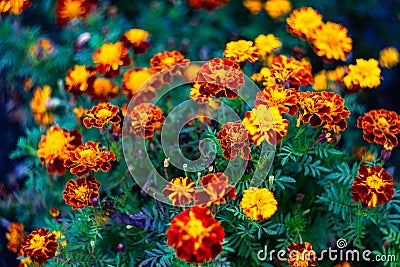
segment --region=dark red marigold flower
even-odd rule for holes
[[[86,128],[93,128],[91,127],[102,128],[107,127],[109,123],[116,124],[120,123],[121,122],[121,118],[119,115],[119,107],[115,106],[108,102],[104,102],[106,103],[101,103],[95,106],[90,110],[86,111],[85,116],[86,116],[83,120],[83,124],[84,124]]]
[[[151,138],[156,130],[160,130],[162,125],[165,120],[165,116],[163,116],[163,111],[158,107],[152,104],[148,103],[141,103],[133,108],[129,115],[130,117],[129,126],[132,133],[139,135],[143,138]]]
[[[40,265],[45,263],[49,259],[55,257],[56,252],[58,245],[55,234],[50,233],[49,229],[40,228],[33,231],[26,237],[25,241],[20,248],[21,256],[29,256],[33,262]]]
[[[100,183],[96,179],[93,175],[85,178],[79,178],[75,181],[71,179],[66,183],[66,186],[62,194],[66,204],[71,205],[73,209],[81,209],[87,206],[92,206],[93,198],[98,198],[99,194]]]
[[[223,150],[223,156],[228,159],[231,160],[235,159],[238,155],[245,160],[250,160],[251,158],[250,151],[251,153],[250,142],[247,131],[241,121],[237,121],[235,122],[229,122],[223,125],[221,130],[217,133],[216,137],[220,142],[221,149]]]
[[[312,249],[312,245],[311,244],[307,242],[301,243],[296,243],[292,242],[288,247],[287,249],[288,253],[288,264],[293,267],[305,267],[316,266],[317,262],[316,263],[317,257],[316,252]]]
[[[209,206],[212,204],[218,205],[221,204],[225,204],[226,202],[225,196],[232,199],[236,199],[236,190],[235,186],[228,184],[228,177],[224,174],[220,172],[216,173],[213,173],[203,176],[199,182],[203,187],[203,189],[195,191],[194,202],[195,205],[204,205]]]

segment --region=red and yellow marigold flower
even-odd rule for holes
[[[288,114],[292,116],[297,113],[298,109],[297,105],[298,97],[298,92],[294,89],[285,89],[280,85],[274,85],[267,87],[261,92],[257,93],[255,102],[254,103],[256,107],[261,104],[266,105],[270,107],[277,106],[279,111],[281,115],[284,114]]]
[[[49,259],[55,257],[56,252],[58,245],[54,234],[50,233],[49,229],[40,228],[33,231],[26,237],[25,241],[20,248],[21,256],[29,256],[33,262],[40,265],[45,263]]]
[[[254,46],[252,41],[240,40],[236,41],[232,41],[226,44],[226,46],[224,52],[224,57],[233,61],[238,62],[244,62],[248,60],[250,62],[254,62],[258,60],[258,51],[256,47]]]
[[[235,186],[228,184],[228,178],[224,173],[219,172],[217,173],[211,173],[204,176],[199,180],[199,183],[203,188],[199,190],[196,190],[194,197],[194,204],[198,206],[203,205],[210,206],[211,204],[218,205],[227,203],[225,197],[232,199],[236,199],[236,190]]]
[[[287,135],[287,130],[289,123],[289,121],[283,118],[279,111],[277,106],[271,107],[261,104],[254,108],[250,111],[246,112],[245,117],[243,120],[243,124],[247,130],[249,134],[251,140],[254,145],[259,146],[265,139],[269,144],[274,145]]]
[[[90,13],[97,3],[97,0],[58,0],[56,4],[55,12],[57,24],[62,27],[66,26],[68,22],[80,19],[86,19],[87,15]]]
[[[317,11],[311,7],[303,7],[293,11],[290,15],[286,20],[288,32],[294,35],[299,37],[304,40],[310,40],[313,36],[316,29],[323,24],[322,15]]]
[[[3,15],[8,15],[12,13],[16,15],[18,15],[22,13],[22,11],[26,10],[31,4],[31,0],[0,0],[0,14]]]
[[[281,17],[288,13],[292,8],[291,2],[288,0],[267,0],[264,5],[264,8],[266,12],[271,18],[276,19]]]
[[[96,72],[94,68],[92,67],[85,66],[79,65],[75,65],[72,69],[68,70],[65,82],[65,90],[68,92],[73,94],[77,96],[82,95],[83,93],[91,88],[96,78]]]
[[[89,176],[85,178],[79,178],[75,181],[71,179],[67,182],[64,190],[62,194],[66,204],[71,205],[73,209],[81,209],[87,206],[92,206],[92,199],[99,197],[99,192],[100,184],[94,176]]]
[[[250,13],[254,15],[258,14],[262,9],[263,8],[263,4],[261,0],[244,0],[243,2],[243,6],[248,10],[249,10]]]
[[[111,151],[106,151],[106,148],[99,148],[100,143],[94,142],[89,141],[79,146],[74,150],[69,153],[69,157],[65,160],[64,165],[66,168],[70,169],[70,172],[78,176],[82,176],[87,174],[91,171],[99,172],[100,168],[103,172],[107,172],[111,167],[110,160],[116,161],[115,154]]]
[[[280,49],[281,45],[282,45],[279,39],[272,34],[264,35],[265,34],[260,34],[255,40],[255,46],[257,49],[259,57],[263,59],[267,59],[265,58],[270,55],[274,52]]]
[[[391,175],[386,172],[383,168],[379,166],[375,166],[371,167],[363,165],[358,169],[358,175],[355,179],[352,185],[352,197],[355,202],[361,202],[371,208],[387,203],[393,198],[394,192],[394,185],[396,184]]]
[[[381,81],[381,76],[380,78],[381,71],[379,67],[379,62],[375,59],[371,59],[366,60],[362,59],[356,59],[356,65],[351,64],[348,66],[348,70],[347,74],[343,79],[344,83],[349,90],[354,91],[358,91],[360,87],[364,89],[367,88],[371,89],[380,85]]]
[[[243,210],[243,214],[248,217],[252,220],[264,220],[268,219],[276,213],[278,203],[275,198],[272,192],[265,188],[259,188],[251,187],[244,191],[243,197],[240,203],[239,207]]]
[[[6,246],[8,250],[13,251],[11,252],[17,253],[18,250],[25,239],[24,224],[15,222],[12,222],[8,227],[8,231],[5,236],[7,240],[8,241]]]
[[[396,66],[399,63],[400,59],[400,55],[398,50],[394,47],[386,47],[380,51],[379,58],[379,62],[382,67],[387,68],[392,68]]]
[[[196,9],[205,9],[210,12],[220,7],[229,3],[229,0],[186,0],[187,3],[191,8]]]
[[[224,230],[220,223],[213,217],[209,209],[202,207],[192,207],[184,211],[179,214],[171,221],[171,225],[167,232],[167,244],[174,248],[177,257],[191,263],[202,263],[209,260],[214,260],[218,254],[222,252],[222,243],[225,235]]]
[[[49,212],[52,217],[56,218],[60,216],[60,210],[56,207],[54,207],[50,209]]]
[[[78,146],[82,144],[82,137],[80,133],[75,129],[71,131],[61,128],[57,124],[56,126],[52,126],[47,130],[46,135],[42,135],[41,139],[38,145],[37,155],[39,158],[43,166],[47,165],[47,172],[54,174],[58,173],[62,176],[65,172],[64,161],[69,157],[69,153],[75,149]]]
[[[135,54],[144,54],[150,46],[150,45],[147,41],[149,37],[149,33],[148,32],[141,29],[130,29],[130,30],[126,32],[122,35],[120,39],[124,44],[127,48],[132,48]]]
[[[311,244],[307,242],[301,243],[296,243],[292,242],[288,247],[287,250],[288,260],[288,264],[293,267],[307,267],[316,266],[317,262],[317,257],[316,253],[313,249]]]
[[[86,110],[85,116],[86,116],[83,120],[83,124],[88,128],[94,127],[99,128],[103,128],[107,127],[110,123],[115,124],[117,124],[121,122],[121,118],[119,115],[119,108],[116,106],[108,102],[103,102],[95,106],[91,109],[87,111]]]
[[[235,159],[238,156],[245,160],[250,160],[251,158],[250,151],[251,153],[250,143],[247,130],[246,129],[240,120],[235,122],[229,122],[223,125],[221,130],[217,133],[216,137],[220,142],[220,146],[223,151],[223,155],[226,159],[231,160]]]
[[[290,87],[298,89],[300,85],[306,86],[307,85],[312,84],[313,80],[312,79],[311,69],[308,64],[300,61],[293,58],[288,58],[283,55],[281,55],[272,60],[270,68],[271,76],[275,78],[276,82],[285,86],[286,89]]]
[[[112,78],[119,75],[121,66],[127,66],[131,63],[131,59],[129,57],[129,53],[128,49],[124,46],[122,42],[117,42],[115,43],[107,43],[102,45],[92,56],[93,62],[97,64],[96,68],[97,72],[103,75],[107,78]]]
[[[47,38],[40,38],[31,48],[29,52],[32,56],[39,60],[41,60],[45,59],[54,52],[54,47],[51,41]]]
[[[357,121],[357,127],[363,129],[363,139],[371,143],[374,143],[383,145],[388,144],[392,147],[396,147],[398,144],[398,140],[396,135],[400,133],[400,117],[396,112],[383,109],[378,110],[372,110],[364,114],[364,116],[359,117]]]
[[[127,100],[133,101],[131,103],[139,104],[145,102],[149,102],[157,96],[155,90],[154,86],[147,86],[141,87],[145,82],[153,76],[153,72],[151,70],[144,68],[139,69],[131,69],[125,72],[123,78],[122,91],[126,96]]]
[[[175,50],[173,51],[166,51],[162,53],[161,52],[153,56],[150,62],[151,69],[155,72],[159,72],[169,68],[172,67],[168,72],[170,76],[174,76],[175,75],[179,72],[180,68],[185,67],[189,64],[190,61],[183,56],[179,51]]]
[[[46,85],[42,88],[38,87],[35,89],[33,97],[30,103],[30,107],[34,118],[36,123],[42,125],[49,125],[53,123],[55,119],[54,120],[54,115],[49,109],[47,104],[50,99],[51,99],[51,95],[52,89],[47,85]]]
[[[130,117],[129,126],[131,132],[144,138],[151,138],[156,130],[160,130],[162,125],[165,120],[165,116],[163,116],[163,111],[158,107],[152,104],[148,103],[141,103],[133,108],[128,116]]]
[[[102,78],[99,78],[95,79],[92,85],[87,92],[90,96],[93,101],[102,101],[104,102],[117,97],[119,96],[118,84],[112,82],[108,79]]]
[[[169,199],[172,203],[172,205],[177,206],[181,206],[192,201],[194,196],[196,185],[190,178],[186,177],[185,178],[181,177],[176,177],[178,178],[173,178],[166,186],[162,191],[164,197]]]
[[[324,60],[328,62],[335,60],[340,60],[345,61],[352,50],[352,40],[348,33],[348,29],[339,23],[329,22],[322,24],[318,27],[315,30],[311,40],[313,47],[314,52]]]

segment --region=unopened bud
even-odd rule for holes
[[[126,250],[125,244],[124,246],[121,242],[120,244],[118,244],[117,248],[120,253],[124,253]]]
[[[98,204],[98,197],[97,199],[96,197],[92,199],[92,204],[94,208],[97,208]]]

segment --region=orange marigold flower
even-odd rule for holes
[[[305,267],[316,266],[317,262],[317,257],[316,253],[313,249],[311,244],[307,242],[301,243],[296,243],[292,242],[288,247],[287,249],[288,257],[288,264],[293,267]]]
[[[260,58],[264,59],[275,51],[279,49],[282,45],[279,39],[272,34],[265,35],[261,34],[255,39],[255,47],[257,48],[258,54]]]
[[[100,168],[103,172],[107,172],[111,167],[110,160],[116,161],[115,154],[111,151],[106,151],[106,148],[99,148],[100,142],[93,142],[89,141],[79,146],[74,150],[69,153],[69,157],[65,160],[64,165],[67,168],[69,168],[71,173],[78,176],[82,176],[87,174],[91,171],[98,172]]]
[[[145,68],[139,69],[131,69],[125,72],[123,78],[122,91],[126,96],[127,100],[133,101],[131,103],[139,104],[144,102],[148,102],[152,100],[157,96],[155,92],[155,88],[151,86],[146,86],[141,88],[141,85],[145,83],[149,79],[153,76],[153,72]]]
[[[40,38],[31,48],[29,52],[32,56],[39,60],[42,60],[46,58],[51,54],[54,52],[54,47],[51,41],[47,38]]]
[[[144,54],[150,46],[150,45],[147,41],[149,36],[148,32],[141,29],[130,29],[129,31],[125,32],[123,36],[121,36],[120,40],[124,43],[126,47],[131,48],[129,47],[133,48],[134,53],[137,54]]]
[[[344,83],[348,89],[353,91],[357,91],[361,88],[368,88],[372,89],[380,85],[381,81],[381,76],[380,78],[381,71],[379,67],[379,62],[375,59],[370,59],[366,60],[362,59],[356,59],[356,65],[349,64],[348,69],[347,75],[343,79]]]
[[[221,149],[223,150],[223,156],[229,160],[234,160],[239,154],[242,159],[247,160],[251,159],[250,151],[251,153],[250,143],[247,130],[246,129],[240,120],[235,122],[229,122],[223,125],[221,130],[217,133],[216,137],[220,142]]]
[[[62,27],[66,26],[69,21],[73,21],[79,19],[86,19],[87,15],[90,13],[97,3],[97,0],[58,0],[56,5],[55,12],[57,24]]]
[[[176,177],[178,178],[173,178],[166,186],[162,191],[164,197],[170,199],[173,205],[176,206],[181,206],[193,200],[196,185],[190,178],[186,177],[185,178],[181,177]]]
[[[121,117],[119,115],[119,108],[116,106],[108,102],[103,102],[105,103],[100,103],[92,108],[92,109],[87,111],[85,115],[87,116],[83,119],[83,124],[88,128],[94,127],[99,128],[103,128],[107,127],[109,123],[116,124],[120,123],[121,121]]]
[[[210,260],[214,260],[218,254],[222,252],[222,243],[225,235],[224,230],[220,223],[213,217],[209,209],[202,207],[192,207],[184,211],[179,214],[171,221],[171,225],[167,232],[167,240],[169,246],[173,247],[178,258],[184,259],[186,262],[201,263]]]
[[[58,173],[62,176],[65,172],[64,162],[69,156],[69,152],[73,151],[76,147],[82,144],[82,137],[80,133],[75,129],[71,131],[61,128],[57,124],[56,126],[52,126],[47,130],[46,135],[42,135],[41,139],[38,146],[37,154],[43,166],[47,164],[47,172],[54,174]]]
[[[8,249],[13,252],[16,253],[24,241],[25,239],[24,224],[15,222],[12,222],[8,227],[8,231],[5,236],[8,241],[7,245],[7,249]]]
[[[311,7],[303,7],[293,11],[290,15],[286,20],[288,32],[294,35],[299,37],[304,40],[309,40],[313,37],[315,29],[322,25],[323,23],[322,19],[322,15],[317,11]]]
[[[72,69],[68,70],[65,82],[65,90],[68,92],[73,94],[77,96],[81,95],[92,87],[93,83],[96,78],[96,73],[94,68],[92,67],[77,65],[75,65]]]
[[[300,85],[305,86],[313,82],[312,78],[311,69],[306,63],[300,61],[293,58],[288,58],[283,55],[281,55],[272,60],[270,70],[271,76],[275,78],[277,83],[284,85],[286,89],[287,88],[292,87],[298,89]]]
[[[245,117],[243,120],[243,124],[246,128],[253,144],[257,146],[261,144],[263,140],[266,140],[269,144],[274,145],[287,135],[287,130],[289,123],[289,121],[283,118],[279,111],[277,106],[269,108],[265,105],[261,104],[254,108],[250,111],[246,112]]]
[[[141,103],[133,108],[130,114],[129,113],[130,119],[129,126],[132,133],[139,135],[143,138],[150,138],[154,135],[154,131],[162,129],[161,127],[165,120],[165,116],[163,116],[163,111],[158,107],[152,104],[148,103]]]
[[[275,198],[272,192],[265,188],[259,188],[251,187],[244,191],[243,197],[241,201],[239,206],[243,211],[244,215],[248,217],[252,220],[265,220],[269,218],[276,213],[278,203]]]
[[[187,3],[191,8],[196,9],[205,9],[210,12],[220,7],[229,3],[229,0],[186,0]]]
[[[169,76],[173,76],[180,73],[180,69],[184,67],[189,66],[188,65],[190,61],[183,56],[179,51],[175,50],[171,52],[170,51],[166,51],[162,53],[161,52],[153,56],[151,60],[150,59],[150,64],[152,71],[157,72],[159,72],[168,69],[168,73],[164,74],[168,76],[167,77],[163,77],[165,81],[163,82],[167,83],[171,81]]]
[[[332,22],[328,22],[321,25],[315,29],[311,42],[312,42],[314,52],[319,56],[325,61],[330,62],[334,60],[339,60],[345,61],[348,56],[352,50],[352,40],[348,33],[348,29],[342,25],[337,23]]]
[[[93,83],[92,85],[87,92],[90,96],[93,101],[102,101],[104,102],[117,97],[119,96],[118,84],[114,83],[107,79],[103,78],[96,78]]]
[[[379,166],[375,166],[371,167],[363,165],[358,169],[358,175],[355,179],[352,185],[352,197],[355,202],[361,202],[371,208],[387,203],[393,198],[394,192],[394,186],[396,183],[391,175],[386,172],[383,168]]]
[[[379,58],[379,62],[382,67],[386,68],[390,68],[394,67],[399,63],[400,59],[400,55],[398,50],[394,47],[386,47],[380,51]]]
[[[255,15],[259,13],[262,10],[263,4],[261,0],[244,0],[243,2],[243,6],[247,9],[248,9],[251,14]]]
[[[202,185],[203,189],[197,190],[194,196],[194,205],[204,205],[209,206],[212,204],[216,205],[225,204],[226,202],[225,196],[231,199],[236,199],[236,190],[235,186],[228,184],[228,177],[224,174],[220,172],[208,174],[204,176],[200,179],[199,184]]]
[[[124,46],[122,42],[116,42],[115,44],[111,43],[107,43],[102,45],[92,56],[93,62],[97,64],[96,68],[97,72],[103,75],[107,78],[112,78],[120,74],[120,66],[126,66],[130,65],[131,61],[129,57],[129,53],[128,49]]]
[[[66,204],[71,205],[73,210],[77,209],[81,209],[87,206],[92,206],[92,199],[99,197],[99,192],[100,184],[94,176],[89,176],[85,178],[79,178],[75,181],[71,179],[66,183],[66,186],[62,194]]]
[[[279,111],[281,115],[284,114],[288,114],[292,116],[297,113],[298,109],[297,105],[298,97],[298,92],[294,89],[285,89],[280,85],[274,85],[267,87],[261,92],[257,93],[255,102],[254,103],[256,107],[261,104],[266,105],[270,107],[277,106]]]
[[[53,218],[54,216],[55,218],[60,216],[60,212],[58,208],[54,207],[50,209],[49,212]]]
[[[264,8],[266,12],[271,18],[276,19],[281,17],[289,12],[292,8],[291,2],[288,0],[267,0],[264,5]]]
[[[363,129],[363,139],[371,143],[374,143],[384,145],[387,143],[392,147],[396,147],[398,144],[398,140],[396,135],[400,133],[400,117],[396,112],[383,109],[378,110],[372,110],[359,117],[357,121],[357,127]]]
[[[58,245],[54,234],[50,233],[49,229],[40,228],[33,231],[26,237],[25,241],[21,247],[21,252],[22,256],[29,256],[33,262],[40,265],[45,263],[49,259],[53,258],[55,256]]]
[[[232,41],[226,44],[226,46],[224,52],[224,57],[234,61],[237,62],[244,62],[248,60],[250,62],[254,62],[258,60],[258,51],[256,47],[254,46],[252,41],[240,40],[236,41]]]
[[[41,90],[40,86],[35,89],[33,97],[30,103],[30,106],[35,122],[41,125],[49,125],[53,123],[54,121],[54,115],[50,110],[48,107],[47,103],[51,98],[51,94],[52,90],[49,85],[45,85]]]
[[[0,0],[0,14],[6,16],[12,13],[16,15],[18,15],[22,13],[22,11],[26,10],[31,4],[31,0]]]

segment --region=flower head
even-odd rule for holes
[[[381,50],[379,56],[379,61],[381,66],[385,68],[390,68],[394,67],[399,63],[400,59],[400,55],[398,50],[394,47],[386,47],[386,48]]]
[[[58,0],[56,5],[55,12],[56,17],[58,25],[62,27],[66,26],[69,21],[73,21],[79,19],[85,19],[97,3],[97,0]]]
[[[224,57],[233,61],[238,62],[244,62],[248,60],[250,62],[254,62],[258,60],[258,56],[257,54],[258,52],[256,47],[254,46],[252,41],[240,40],[236,41],[232,41],[226,44],[226,46],[224,52]]]
[[[163,115],[163,111],[158,107],[152,104],[148,103],[141,103],[133,108],[129,115],[130,119],[129,123],[130,131],[135,134],[140,136],[143,138],[150,138],[154,135],[154,131],[162,129],[161,127],[165,120],[165,118]]]
[[[65,235],[61,233],[63,232],[58,231],[52,231],[52,234],[54,234],[56,238],[56,239],[62,247],[65,247],[67,244],[67,240],[65,240]]]
[[[210,12],[220,7],[229,3],[229,0],[186,0],[187,3],[191,8],[196,9],[205,9]]]
[[[8,241],[7,244],[7,249],[8,249],[13,252],[16,253],[25,239],[24,224],[15,222],[12,222],[7,229],[8,231],[5,236]]]
[[[121,119],[119,115],[119,108],[116,106],[108,102],[103,102],[95,106],[91,109],[87,111],[86,112],[86,116],[83,120],[83,124],[88,128],[94,127],[99,128],[103,128],[107,126],[111,123],[116,124],[120,123]]]
[[[264,5],[264,8],[266,12],[271,18],[276,19],[281,17],[288,13],[291,10],[292,6],[290,1],[288,0],[267,0]]]
[[[385,171],[382,167],[378,166],[369,167],[363,164],[358,170],[358,175],[355,179],[352,185],[352,195],[355,202],[361,202],[371,208],[387,203],[391,200],[394,194],[394,187],[395,183],[392,176]]]
[[[69,153],[69,157],[65,160],[64,165],[67,168],[69,168],[71,173],[78,176],[82,176],[87,174],[91,171],[97,172],[100,168],[103,172],[107,172],[111,167],[110,160],[116,161],[115,154],[111,151],[106,151],[106,148],[99,148],[100,143],[94,142],[89,141],[79,146],[74,150]]]
[[[85,178],[79,178],[75,181],[71,179],[67,182],[64,190],[62,194],[66,204],[71,205],[73,209],[81,209],[87,206],[92,206],[92,199],[99,197],[99,192],[100,184],[94,176],[89,176]]]
[[[153,56],[150,62],[151,69],[155,72],[159,72],[168,68],[173,67],[168,73],[172,76],[176,75],[179,72],[180,68],[187,66],[189,63],[189,59],[186,59],[179,51],[175,50],[173,51],[166,51],[162,53],[159,53]]]
[[[47,38],[41,38],[31,47],[30,52],[30,54],[34,57],[39,60],[41,60],[45,59],[54,52],[54,46],[51,41]]]
[[[246,129],[240,120],[235,122],[229,122],[223,125],[221,130],[217,133],[216,137],[220,142],[221,149],[223,150],[223,156],[229,160],[233,160],[238,156],[245,160],[250,160],[251,158],[250,151],[251,153],[250,142],[248,136],[247,130]]]
[[[288,257],[288,264],[293,267],[305,267],[316,266],[317,262],[316,263],[317,257],[316,252],[312,249],[312,245],[311,244],[307,242],[301,243],[296,243],[292,242],[288,247],[287,249]]]
[[[117,42],[115,43],[107,43],[102,45],[92,56],[93,62],[97,64],[96,68],[98,72],[108,78],[112,78],[119,75],[121,66],[128,66],[131,62],[130,57],[129,59],[128,49],[124,46],[122,42]]]
[[[112,82],[108,79],[102,78],[96,78],[93,83],[92,85],[87,92],[90,96],[93,101],[107,101],[111,99],[116,98],[119,94],[118,86],[117,84]]]
[[[372,110],[364,114],[364,116],[359,117],[357,121],[357,127],[363,129],[363,139],[371,143],[382,144],[380,145],[390,144],[391,147],[395,147],[399,144],[396,135],[400,133],[400,117],[396,112],[383,109],[378,110]]]
[[[172,205],[177,206],[181,206],[193,200],[196,185],[190,178],[186,177],[185,178],[181,177],[176,177],[178,178],[173,178],[166,186],[162,191],[164,197],[170,199],[172,203]]]
[[[134,53],[137,54],[144,54],[150,46],[150,45],[147,41],[149,36],[148,32],[141,29],[130,29],[129,31],[125,32],[123,36],[121,36],[120,40],[124,43],[126,47],[131,48],[133,48]]]
[[[167,232],[168,245],[174,248],[177,257],[183,259],[188,262],[199,263],[209,260],[214,260],[222,250],[222,243],[225,235],[224,230],[218,221],[214,219],[209,209],[202,207],[192,207],[184,211],[179,214],[171,221],[171,225]]]
[[[243,5],[251,14],[255,15],[257,14],[262,10],[263,4],[261,0],[245,0],[243,1]]]
[[[145,83],[149,79],[153,76],[153,72],[151,70],[144,68],[139,69],[130,69],[126,71],[123,77],[122,92],[127,95],[125,97],[133,103],[138,104],[145,102],[149,102],[157,96],[155,92],[155,88],[151,86],[146,86],[141,88],[141,85]]]
[[[375,59],[370,59],[366,60],[362,59],[356,59],[356,65],[349,64],[348,71],[347,75],[343,79],[344,83],[349,90],[353,91],[357,91],[361,88],[368,88],[372,89],[380,85],[381,76],[380,78],[381,71],[379,67],[379,62]]]
[[[298,92],[294,89],[285,89],[280,85],[273,85],[267,87],[261,92],[257,93],[255,103],[254,101],[255,106],[262,104],[266,105],[270,107],[277,106],[279,111],[281,115],[284,114],[288,114],[292,116],[297,113],[298,109],[297,105],[298,97]]]
[[[37,155],[39,158],[43,166],[47,165],[48,172],[53,174],[58,173],[62,176],[65,172],[64,164],[65,160],[69,157],[69,152],[73,151],[76,147],[82,144],[82,137],[79,132],[75,129],[71,131],[61,128],[57,124],[56,126],[52,126],[47,130],[46,135],[42,135],[41,139],[38,145]]]
[[[50,209],[49,212],[52,217],[56,218],[60,216],[60,210],[58,208],[54,207]]]
[[[3,15],[8,15],[12,13],[16,15],[18,15],[22,13],[22,11],[26,10],[31,4],[31,0],[1,0],[0,3],[0,14]]]
[[[276,213],[278,203],[275,198],[272,192],[265,188],[257,188],[251,187],[244,191],[243,197],[241,201],[239,206],[243,211],[244,214],[252,220],[265,220],[269,218]]]
[[[204,205],[209,206],[212,204],[217,205],[221,204],[225,204],[226,202],[225,196],[231,199],[236,199],[236,190],[235,186],[228,184],[228,176],[220,172],[216,173],[211,173],[204,176],[199,180],[199,183],[203,188],[199,190],[196,190],[194,197],[194,205]]]
[[[35,89],[33,97],[30,103],[30,106],[35,122],[41,125],[49,125],[53,123],[54,121],[54,116],[47,106],[47,103],[51,96],[52,89],[48,85],[44,85],[42,89],[38,87],[38,88]]]
[[[267,56],[271,55],[274,51],[278,50],[281,46],[282,45],[279,39],[272,34],[265,35],[261,34],[255,39],[255,47],[257,48],[258,54],[261,58],[265,59]]]
[[[312,83],[312,79],[311,68],[305,63],[300,61],[293,58],[288,58],[283,55],[281,55],[272,60],[270,70],[271,76],[275,78],[277,83],[284,85],[288,82],[291,87],[298,89],[300,85],[305,86]]]
[[[65,90],[68,92],[78,96],[83,94],[83,93],[91,88],[96,78],[96,73],[94,68],[92,67],[83,66],[79,65],[75,65],[72,69],[68,70],[67,75],[65,82]]]
[[[39,228],[39,229],[32,231],[26,238],[20,249],[22,256],[29,256],[33,262],[40,265],[45,263],[49,259],[53,258],[55,256],[58,245],[54,234],[50,233],[49,229]]]
[[[313,36],[316,29],[323,24],[322,15],[317,11],[311,7],[303,7],[293,11],[290,15],[286,20],[288,32],[294,35],[299,37],[304,40],[310,40]]]

